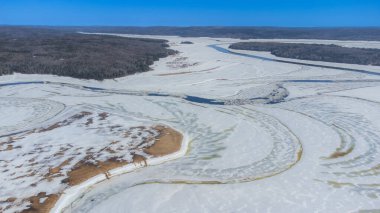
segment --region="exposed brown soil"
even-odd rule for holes
[[[47,196],[45,192],[41,192],[36,196],[31,197],[28,199],[31,203],[29,208],[25,210],[22,211],[22,213],[49,213],[49,212],[54,206],[56,202],[59,198],[59,195],[55,194],[48,195]],[[43,200],[44,198],[46,199],[42,202],[40,202],[41,200],[40,201],[41,197]]]
[[[45,178],[49,181],[50,181],[55,177],[64,175],[62,174],[61,173],[62,167],[63,167],[69,164],[72,159],[73,158],[69,158],[59,165],[60,166],[54,167],[49,169],[49,173],[45,175]]]
[[[16,141],[14,140],[17,140],[12,137],[10,137],[6,140],[8,141],[2,142],[0,142],[0,152],[5,151],[9,151],[15,149],[13,148],[17,148],[18,147],[14,147],[12,144]]]
[[[62,181],[70,186],[75,186],[99,174],[105,174],[108,179],[109,177],[109,171],[113,169],[127,165],[129,163],[125,161],[119,161],[116,159],[111,159],[104,162],[98,162],[97,165],[84,162],[79,162],[68,174],[68,178]],[[156,126],[155,129],[159,132],[159,136],[155,139],[156,141],[151,147],[144,149],[144,152],[153,156],[156,157],[167,155],[180,150],[183,137],[181,134],[173,129],[163,126]],[[48,213],[54,206],[56,202],[59,198],[60,194],[53,194],[47,195],[44,191],[35,196],[26,199],[31,202],[30,207],[21,213]],[[50,169],[48,174],[44,177],[48,179],[60,174],[62,167],[68,164],[71,159],[69,159],[57,167]],[[135,154],[133,157],[133,163],[139,164],[144,163],[146,167],[147,165],[145,157]],[[99,116],[104,119],[108,116],[104,114]],[[45,200],[40,200],[45,198]]]
[[[100,162],[96,165],[83,162],[79,162],[68,174],[68,178],[65,182],[72,186],[82,183],[90,178],[100,174],[104,174],[108,175],[108,171],[120,167],[124,166],[129,163],[125,161],[119,161],[115,159],[111,159],[104,162]],[[180,150],[183,135],[173,129],[162,126],[156,126],[155,129],[160,133],[155,142],[151,147],[144,149],[144,152],[153,156],[156,157],[167,155],[175,152]],[[133,157],[133,163],[141,163],[143,160],[146,166],[145,157],[135,154]]]
[[[36,131],[40,133],[42,132],[45,132],[53,130],[60,127],[69,125],[75,121],[80,119],[84,117],[93,114],[90,112],[83,111],[79,113],[75,115],[74,115],[67,119],[56,123],[46,128],[40,129]]]
[[[353,146],[351,147],[346,151],[337,151],[332,154],[327,158],[332,159],[333,159],[345,156],[352,152],[354,148]]]
[[[183,138],[182,134],[181,134],[173,129],[164,127],[165,126],[158,126],[154,128],[160,132],[160,134],[157,140],[156,141],[151,147],[144,149],[144,152],[153,156],[157,157],[166,155],[179,151],[181,147],[181,143]]]
[[[13,145],[12,144],[8,144],[6,148],[4,149],[0,149],[0,152],[4,151],[8,151],[13,150]]]
[[[97,165],[86,163],[81,162],[76,165],[73,170],[72,170],[68,173],[68,177],[64,182],[69,184],[71,186],[77,185],[89,179],[90,178],[100,174],[107,174],[108,171],[125,165],[129,163],[117,161],[114,159],[104,162],[99,162]]]

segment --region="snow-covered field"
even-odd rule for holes
[[[120,141],[125,131],[138,126],[166,125],[181,132],[189,143],[183,156],[177,155],[166,162],[138,169],[133,172],[117,176],[82,190],[67,190],[53,211],[76,212],[341,212],[380,211],[380,86],[380,67],[314,62],[307,62],[312,64],[362,70],[366,72],[283,63],[253,58],[246,55],[274,57],[267,53],[236,51],[242,55],[219,51],[209,45],[225,48],[237,39],[187,38],[156,36],[142,36],[167,39],[172,49],[179,50],[180,54],[160,60],[152,66],[153,71],[101,82],[53,76],[15,74],[0,77],[0,140],[0,164],[1,168],[0,199],[2,208],[8,204],[3,200],[13,197],[28,197],[40,192],[53,193],[64,187],[60,184],[69,168],[85,155],[89,148],[103,160],[115,157],[111,152],[101,152],[107,147],[118,149],[111,141]],[[320,41],[288,40],[284,42],[330,43],[351,47],[380,47],[379,42]],[[48,176],[39,176],[66,159],[71,156],[61,169],[58,176],[50,181]],[[140,137],[140,141],[155,136],[154,129],[146,128],[141,135],[131,132],[127,137]],[[23,136],[8,147],[6,143],[14,133]],[[127,140],[123,146],[136,147],[135,140]],[[47,128],[57,123],[67,120],[60,128]],[[131,152],[125,152],[120,158],[131,160]],[[68,156],[56,155],[63,147]],[[181,41],[191,41],[195,44],[181,44]],[[101,119],[103,112],[107,112],[107,119]],[[11,84],[17,82],[30,82],[27,84]]]

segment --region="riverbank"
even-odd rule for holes
[[[84,181],[74,185],[63,192],[59,198],[48,212],[61,212],[68,206],[88,190],[91,186],[116,176],[133,171],[137,169],[158,164],[181,157],[185,154],[188,146],[187,138],[179,132],[171,128],[164,126],[157,126],[154,128],[160,132],[160,136],[153,145],[145,149],[143,151],[155,157],[148,159],[146,159],[141,156],[135,156],[133,163],[118,164],[113,162],[108,165],[110,166],[102,166],[98,175],[90,175],[91,173],[83,172],[84,175],[88,174],[89,178]],[[82,167],[86,170],[88,168]]]
[[[148,132],[155,132],[154,136],[140,142],[137,150],[127,146],[123,149],[128,149],[132,156],[132,160],[123,160],[115,157],[104,159],[101,157],[98,158],[96,154],[89,155],[71,167],[70,164],[73,158],[70,158],[55,167],[51,167],[48,172],[44,177],[47,181],[54,181],[56,177],[64,175],[63,171],[67,170],[66,178],[60,181],[61,189],[52,193],[46,189],[41,188],[39,193],[29,197],[19,197],[15,196],[9,197],[3,202],[8,203],[2,210],[6,212],[16,208],[21,212],[60,212],[89,188],[95,184],[111,178],[111,177],[123,174],[150,165],[154,165],[183,156],[187,148],[183,134],[172,128],[164,125],[157,125],[150,128],[143,126],[131,127],[129,132],[124,133],[126,138],[130,137],[134,140],[135,134],[144,135]],[[124,152],[121,148],[113,149],[111,147],[117,145],[120,141],[115,141],[105,150],[111,154],[116,154],[116,152]],[[90,157],[93,161],[91,163]]]

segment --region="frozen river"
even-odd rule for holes
[[[71,111],[85,111],[107,112],[119,123],[132,126],[142,124],[164,124],[182,132],[189,143],[185,156],[157,165],[144,167],[132,172],[117,176],[88,188],[85,193],[76,194],[74,203],[65,203],[64,212],[280,212],[355,212],[380,209],[380,92],[380,67],[303,61],[278,58],[267,53],[227,50],[228,44],[237,41],[231,39],[185,38],[195,44],[181,44],[184,38],[152,36],[169,40],[170,47],[181,53],[161,60],[153,65],[153,71],[101,82],[53,76],[15,74],[0,77],[0,106],[1,114],[0,132],[3,138],[38,126],[64,116]],[[0,185],[0,194],[2,198],[8,196],[2,193],[11,187]],[[338,41],[323,41],[339,44]],[[370,41],[362,45],[371,46]]]

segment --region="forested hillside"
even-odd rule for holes
[[[93,35],[88,35],[62,30],[22,27],[0,27],[0,75],[11,74],[15,72],[29,74],[51,74],[79,78],[100,80],[120,77],[140,72],[148,71],[153,62],[159,59],[175,53],[175,51],[168,49],[167,41],[163,40],[149,39],[127,38],[113,36]]]
[[[230,45],[229,48],[241,50],[264,51],[270,52],[274,55],[280,57],[298,59],[305,60],[320,61],[342,63],[380,66],[380,49],[353,48],[343,47],[335,45],[331,45],[290,43],[262,42],[240,42]]]

